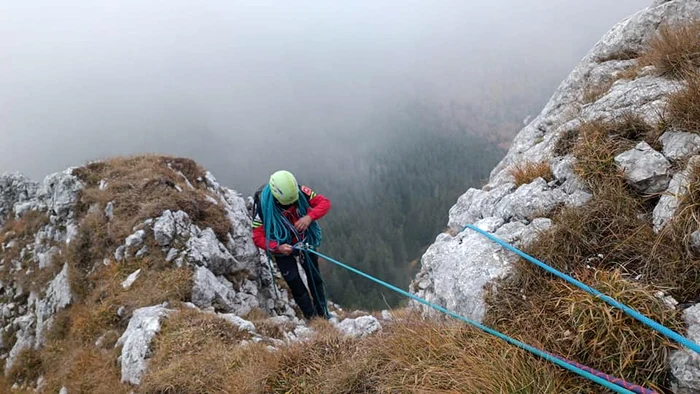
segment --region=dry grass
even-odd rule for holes
[[[519,274],[499,286],[498,291],[488,297],[489,309],[485,323],[526,342],[618,377],[662,391],[667,381],[667,360],[670,350],[677,346],[660,334],[600,300],[558,279],[545,275],[535,267],[522,261],[518,267]],[[682,332],[683,327],[678,311],[668,309],[654,295],[656,288],[639,284],[623,278],[619,272],[590,269],[575,270],[574,276],[586,283],[615,298],[672,329]]]
[[[71,342],[61,341],[55,341],[47,345],[42,351],[42,359],[46,369],[46,392],[56,393],[63,387],[67,388],[69,393],[95,393],[112,394],[127,393],[130,391],[120,383],[120,370],[116,362],[119,353],[115,349],[103,350],[89,345],[81,346]]]
[[[684,327],[677,311],[666,309],[654,295],[659,290],[665,291],[681,302],[696,302],[700,297],[700,261],[690,247],[689,234],[700,226],[700,169],[691,182],[690,191],[680,204],[679,213],[673,223],[661,234],[655,234],[647,217],[657,202],[656,198],[640,196],[628,187],[614,161],[614,156],[634,146],[640,140],[652,141],[659,131],[633,116],[625,116],[615,123],[592,122],[582,125],[573,152],[578,160],[576,171],[587,184],[593,194],[593,199],[583,207],[562,209],[552,218],[556,226],[540,235],[537,241],[526,249],[529,254],[638,310],[645,315],[681,333]],[[675,345],[630,317],[524,261],[519,261],[513,276],[499,283],[498,291],[488,296],[487,323],[527,342],[631,381],[661,390],[667,388],[667,353]]]
[[[510,170],[510,174],[514,179],[516,188],[524,184],[528,184],[538,178],[542,178],[549,183],[553,178],[551,167],[547,161],[537,162],[525,161],[527,162],[516,163]]]
[[[215,316],[193,311],[182,311],[168,318],[155,342],[155,354],[141,388],[142,393],[358,393],[416,392],[425,393],[482,393],[505,392],[532,393],[568,393],[581,392],[582,388],[596,389],[573,375],[509,345],[493,339],[462,324],[427,321],[396,311],[396,315],[412,320],[385,324],[383,332],[362,340],[342,336],[326,321],[315,321],[310,325],[319,334],[307,342],[290,345],[271,352],[265,349],[265,344],[251,344],[246,347],[236,346],[242,335]]]
[[[29,348],[21,351],[7,373],[7,377],[9,381],[23,385],[35,383],[36,381],[45,371],[39,352],[31,348]]]
[[[203,228],[211,227],[220,239],[225,242],[231,226],[221,205],[209,200],[203,180],[204,172],[194,161],[188,159],[156,156],[139,156],[128,158],[116,158],[101,162],[89,164],[74,171],[76,175],[87,184],[81,200],[84,207],[97,203],[103,209],[109,201],[114,201],[114,211],[115,221],[109,224],[109,235],[113,242],[122,242],[125,237],[132,233],[132,228],[146,219],[158,216],[166,209],[186,211],[195,224]],[[105,191],[98,190],[100,180],[106,180],[109,184]],[[187,180],[176,172],[180,170]]]
[[[606,122],[596,121],[584,123],[580,126],[577,141],[573,144],[572,153],[577,159],[577,173],[594,189],[598,183],[604,183],[612,178],[619,178],[621,174],[614,160],[615,156],[635,146],[638,141],[645,140],[651,145],[655,145],[658,137],[658,131],[646,123],[637,115],[625,113],[615,122]]]
[[[650,41],[648,50],[644,52],[640,59],[642,64],[650,64],[654,66],[660,74],[678,78],[684,78],[687,73],[696,71],[700,66],[700,19],[689,23],[676,25],[662,25],[658,30],[658,34],[653,37]]]
[[[633,50],[623,50],[616,52],[612,53],[607,56],[599,58],[598,61],[599,63],[610,61],[621,61],[635,59],[639,57],[639,53]]]
[[[234,326],[224,320],[213,315],[190,310],[184,310],[170,316],[163,324],[161,333],[154,341],[154,356],[151,360],[149,368],[142,382],[142,393],[218,393],[229,392],[237,386],[232,386],[228,380],[232,369],[248,363],[253,364],[256,359],[264,356],[265,350],[255,347],[260,354],[249,359],[240,358],[243,351],[238,345],[239,340],[248,339],[248,333],[240,331]]]
[[[579,131],[575,129],[576,130],[568,130],[562,133],[562,134],[556,142],[554,147],[553,154],[556,156],[565,156],[571,153],[578,139],[579,135]]]
[[[685,89],[669,95],[667,109],[668,117],[667,121],[674,127],[686,131],[700,133],[700,73],[687,74]]]

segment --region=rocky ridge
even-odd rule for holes
[[[411,291],[417,295],[477,321],[482,321],[487,313],[486,295],[491,285],[511,275],[518,257],[471,230],[462,228],[467,224],[472,224],[520,248],[525,248],[553,226],[552,217],[560,207],[583,207],[592,199],[592,192],[576,172],[577,157],[562,147],[572,143],[567,140],[576,138],[583,124],[593,122],[615,122],[632,114],[646,124],[655,125],[663,121],[668,96],[684,88],[683,81],[659,74],[652,65],[639,65],[637,57],[647,49],[647,44],[663,24],[670,25],[686,23],[700,18],[700,2],[692,0],[658,1],[617,24],[596,44],[558,88],[541,113],[517,134],[508,153],[491,174],[488,183],[480,189],[474,188],[467,190],[449,211],[449,227],[453,230],[439,235],[421,259],[421,269],[411,285]],[[656,232],[660,232],[675,215],[680,201],[687,192],[692,170],[700,157],[700,138],[697,130],[665,129],[654,148],[644,141],[613,158],[630,187],[640,193],[661,195],[648,220]],[[700,365],[698,355],[679,350],[673,358],[671,369],[679,382],[679,389],[700,389]],[[512,170],[519,164],[545,162],[551,169],[551,179],[540,177],[518,186]],[[690,337],[698,329],[696,308],[685,311]],[[426,314],[434,316],[434,312],[416,303],[412,303]]]
[[[103,312],[104,327],[91,328],[89,347],[100,350],[107,358],[111,349],[116,350],[122,384],[140,385],[152,354],[152,341],[158,334],[165,319],[183,310],[193,310],[222,319],[232,328],[247,334],[241,344],[265,342],[270,350],[313,337],[314,331],[299,317],[278,272],[270,273],[265,257],[252,243],[250,214],[245,200],[234,190],[221,186],[211,173],[202,170],[197,177],[184,175],[177,165],[197,166],[187,159],[144,157],[91,163],[47,176],[40,184],[18,174],[0,175],[0,270],[2,277],[0,284],[0,359],[4,360],[5,375],[12,377],[28,355],[40,351],[61,332],[62,340],[68,340],[80,321],[80,306],[88,305],[90,320],[106,301],[90,304],[94,292],[107,292],[100,297],[115,298]],[[107,227],[106,237],[119,233],[118,228],[129,218],[118,216],[129,206],[127,190],[149,187],[154,183],[176,196],[189,191],[206,209],[215,208],[220,215],[208,216],[206,220],[222,221],[226,226],[213,223],[217,231],[194,218],[205,208],[190,206],[191,198],[186,198],[185,210],[164,209],[156,215],[138,220],[114,245],[92,253],[95,241],[89,233]],[[352,336],[364,336],[381,329],[380,321],[371,316],[348,316],[337,306],[333,306],[331,322],[342,332]],[[152,179],[93,178],[126,163],[137,166],[157,165]],[[146,283],[155,280],[165,280],[181,270],[187,278],[174,284],[177,296],[148,293],[149,287],[159,287],[161,283]],[[49,382],[42,376],[15,383],[15,387],[55,388],[59,382],[63,392],[71,392],[69,381]],[[254,313],[261,314],[257,321],[266,326],[278,326],[282,334],[271,337],[257,330],[256,323],[243,318]],[[87,228],[94,219],[100,223],[94,228]],[[83,290],[84,282],[93,282],[92,287]],[[148,201],[139,201],[141,208],[150,206]],[[147,300],[163,300],[150,306]],[[53,327],[58,317],[60,327]],[[116,276],[112,280],[102,273]]]

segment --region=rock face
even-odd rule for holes
[[[484,311],[484,286],[506,275],[515,258],[485,238],[469,230],[461,231],[464,225],[473,224],[518,246],[522,246],[535,239],[537,232],[551,225],[545,218],[558,206],[582,206],[592,197],[572,170],[576,160],[573,156],[555,150],[560,139],[568,133],[577,132],[582,122],[596,120],[613,121],[631,112],[652,124],[656,123],[666,104],[666,96],[680,87],[680,82],[656,76],[650,68],[642,69],[636,79],[621,78],[613,83],[607,92],[592,102],[583,102],[587,89],[608,84],[619,74],[636,63],[619,54],[641,52],[662,21],[671,23],[700,17],[700,1],[677,0],[657,3],[618,23],[595,45],[572,72],[560,85],[541,113],[519,132],[506,156],[492,171],[487,185],[480,189],[468,189],[449,211],[449,225],[457,235],[441,234],[421,258],[421,270],[411,285],[411,292],[477,320],[483,319]],[[625,173],[630,185],[645,193],[661,193],[669,189],[681,189],[682,177],[673,178],[670,160],[675,161],[697,152],[697,137],[686,133],[667,133],[661,141],[664,146],[663,154],[654,150],[647,143],[641,143],[632,150],[619,155],[616,160]],[[539,178],[517,188],[510,170],[513,165],[528,162],[549,162],[555,179],[551,183]],[[671,197],[663,197],[654,215],[654,223],[660,227],[670,218],[675,207]],[[415,307],[430,313],[426,307],[412,302]]]
[[[60,272],[49,284],[44,298],[36,302],[36,348],[44,344],[44,331],[50,327],[53,320],[53,317],[56,313],[70,304],[72,300],[72,296],[68,279],[68,265],[64,264],[63,268]]]
[[[0,226],[4,220],[13,210],[15,205],[22,206],[35,196],[38,189],[39,185],[20,174],[5,174],[0,177]]]
[[[122,354],[120,358],[121,366],[122,382],[126,382],[137,385],[139,384],[147,366],[147,360],[150,356],[150,348],[151,342],[155,336],[160,330],[161,324],[161,320],[171,312],[165,304],[142,308],[135,310],[126,330],[117,342],[116,346],[122,346]]]
[[[692,393],[700,392],[700,355],[689,349],[685,349],[672,353],[670,361],[672,373],[677,380],[677,392]],[[685,320],[688,327],[687,338],[696,343],[700,343],[700,303],[694,306],[685,310],[684,313]]]

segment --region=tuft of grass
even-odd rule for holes
[[[661,75],[665,75],[676,78],[684,78],[688,73],[696,71],[700,66],[700,24],[700,20],[695,20],[687,23],[673,25],[665,24],[660,26],[656,35],[649,41],[648,48],[643,54],[639,60],[644,64],[649,64],[654,66]]]
[[[537,271],[536,267],[522,260],[518,266],[518,275],[501,283],[497,292],[491,293],[487,298],[489,309],[485,320],[486,324],[524,341],[559,355],[621,378],[664,392],[668,372],[666,366],[670,350],[678,348],[676,344],[619,310],[561,280]],[[590,269],[580,269],[574,272],[575,277],[626,304],[672,329],[680,331],[684,328],[678,311],[667,308],[654,295],[658,288],[634,282],[626,278],[618,271],[609,271]]]
[[[45,371],[39,352],[30,347],[21,351],[7,373],[7,377],[9,381],[23,385],[33,384]]]
[[[517,163],[510,170],[510,174],[514,179],[516,188],[524,184],[528,184],[538,178],[542,178],[546,181],[551,181],[553,178],[551,167],[547,161],[537,162],[526,161],[526,162]]]
[[[578,139],[573,147],[572,152],[577,159],[578,164],[576,170],[579,176],[586,181],[591,189],[600,184],[604,184],[612,178],[620,178],[621,173],[614,160],[615,156],[635,146],[638,141],[645,140],[651,144],[656,144],[657,130],[648,124],[636,114],[625,113],[615,122],[592,121],[584,123],[580,126]]]
[[[685,88],[668,96],[667,116],[667,120],[672,126],[685,131],[700,133],[700,73],[695,72],[687,75]]]

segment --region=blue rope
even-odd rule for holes
[[[296,244],[295,248],[299,249],[303,249],[339,266],[373,281],[381,285],[421,303],[461,321],[473,326],[487,333],[497,337],[513,345],[517,346],[559,366],[597,383],[617,393],[630,394],[635,393],[570,364],[548,353],[521,342],[472,320],[457,314],[417,296],[365,273],[316,251]]]
[[[464,227],[462,231],[467,228],[471,229],[486,237],[492,241],[513,252],[542,268],[552,274],[603,300],[607,303],[622,310],[629,315],[660,333],[693,350],[700,354],[700,346],[692,341],[660,324],[655,321],[650,319],[639,312],[627,306],[591,287],[561,272],[525,253],[485,231],[473,225],[469,224]]]
[[[300,235],[296,230],[291,222],[284,216],[282,208],[276,203],[268,185],[263,188],[261,195],[261,207],[266,236],[266,249],[269,250],[269,243],[271,239],[281,244],[288,244],[292,245],[294,242],[293,238],[297,237],[297,241],[301,241]],[[320,226],[314,220],[305,232],[305,237],[304,241],[315,247],[320,245],[322,238],[322,234]],[[309,201],[304,193],[300,191],[298,200],[296,204],[297,212],[299,217],[305,216],[309,210]]]
[[[272,258],[269,245],[271,240],[277,241],[278,245],[285,244],[292,244],[295,240],[298,242],[304,242],[314,247],[320,246],[322,239],[322,234],[320,226],[313,220],[305,232],[299,233],[289,219],[284,215],[281,207],[276,203],[268,185],[266,185],[261,192],[261,201],[260,199],[266,242],[266,250],[268,265],[273,276],[273,285],[277,297],[279,300],[279,294],[277,289],[274,285],[274,271],[272,265]],[[308,213],[310,206],[306,194],[299,192],[299,198],[296,204],[297,213],[300,218],[304,216]],[[319,303],[323,305],[325,315],[324,318],[328,318],[327,301],[319,299],[316,285],[313,273],[309,272],[310,282],[314,298]],[[320,274],[313,265],[308,252],[305,252],[303,257],[306,259],[306,265],[310,267],[310,271],[316,272],[320,278]],[[321,280],[321,284],[324,288],[325,295],[325,284]]]

